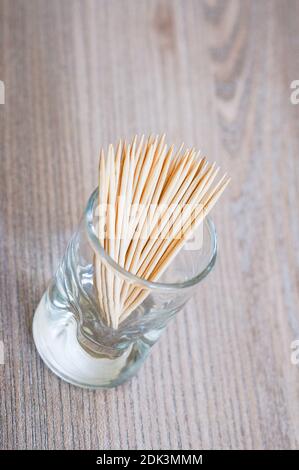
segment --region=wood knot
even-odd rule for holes
[[[168,4],[162,2],[157,5],[154,17],[154,29],[156,32],[160,42],[162,48],[164,49],[173,50],[175,47],[175,32],[174,17],[172,7]]]

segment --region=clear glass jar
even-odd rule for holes
[[[78,386],[92,388],[117,386],[130,378],[136,373],[171,318],[183,307],[199,284],[211,270],[215,263],[217,250],[217,239],[213,223],[207,217],[200,228],[202,242],[197,249],[182,249],[171,263],[158,282],[146,281],[126,271],[113,260],[102,247],[96,233],[96,215],[99,190],[95,190],[89,199],[86,209],[78,229],[71,239],[56,273],[40,302],[35,313],[33,321],[33,334],[35,343],[41,357],[51,370],[64,380]],[[102,309],[103,304],[95,278],[94,258],[114,279],[138,290],[144,299],[119,325],[117,329],[107,326]]]

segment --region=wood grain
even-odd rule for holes
[[[0,367],[0,447],[4,449],[105,449],[298,448],[299,442],[299,369],[290,362],[290,342],[299,338],[299,189],[298,181],[299,107],[290,103],[290,83],[299,77],[299,2],[290,0],[208,0],[161,1],[151,0],[88,1],[66,0],[0,0],[0,79],[5,82],[6,102],[0,106],[1,196],[0,340],[4,341],[5,365]],[[120,137],[146,132],[160,133],[166,131],[169,140],[199,147],[233,176],[233,181],[222,202],[214,211],[220,246],[217,266],[198,290],[196,297],[169,327],[136,379],[114,390],[96,391],[81,390],[62,382],[45,367],[35,350],[30,329],[32,315],[78,221],[87,198],[96,183],[96,172],[99,148]]]

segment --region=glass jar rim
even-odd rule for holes
[[[94,206],[98,199],[98,186],[90,196],[84,212],[84,218],[85,226],[90,244],[97,255],[107,263],[110,267],[124,278],[130,281],[142,286],[147,289],[164,292],[174,291],[180,289],[189,288],[197,284],[204,279],[214,266],[217,255],[217,233],[213,222],[209,217],[205,217],[202,223],[207,227],[210,238],[210,244],[211,246],[209,259],[205,268],[194,276],[182,282],[170,283],[151,281],[147,280],[132,273],[119,265],[106,251],[101,244],[96,232],[94,224]]]

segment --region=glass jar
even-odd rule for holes
[[[126,271],[113,260],[102,247],[97,234],[96,228],[98,193],[97,188],[90,197],[82,219],[78,229],[72,237],[56,273],[38,305],[33,321],[33,334],[35,343],[41,357],[52,371],[67,382],[83,387],[93,388],[117,386],[132,377],[138,370],[169,321],[185,304],[215,264],[217,250],[217,240],[214,225],[207,217],[199,228],[201,235],[201,243],[196,248],[188,249],[184,247],[170,264],[157,283],[147,281]],[[129,315],[121,321],[117,329],[108,326],[103,309],[104,302],[108,300],[96,283],[95,263],[116,281],[139,293],[141,301],[132,307]]]

